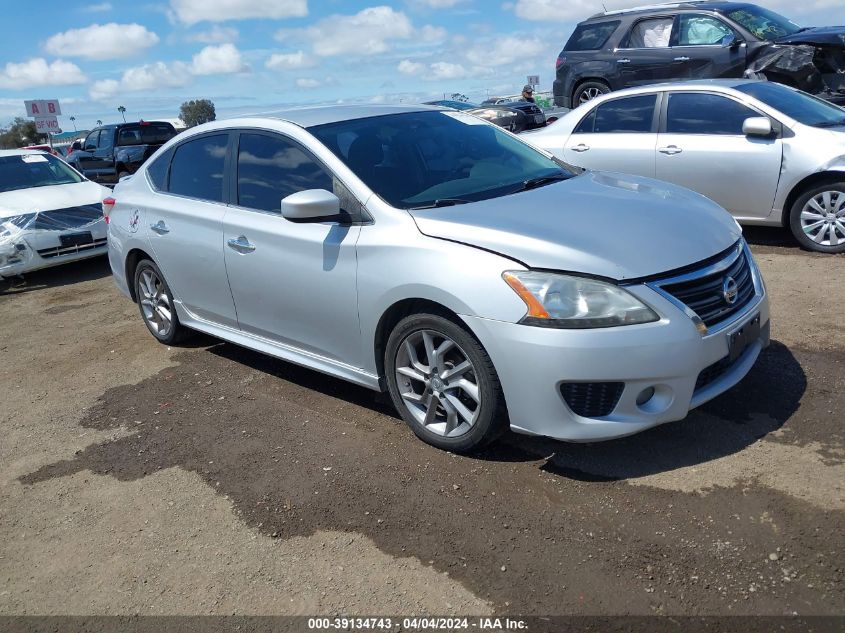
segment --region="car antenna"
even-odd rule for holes
[[[607,13],[607,11],[606,7],[604,3],[602,3],[602,7],[603,7],[605,13]]]

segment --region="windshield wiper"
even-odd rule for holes
[[[813,127],[822,128],[827,128],[834,127],[845,126],[845,118],[835,121],[829,121],[819,122],[812,125]]]
[[[469,203],[471,201],[455,198],[444,198],[442,199],[436,199],[430,204],[413,207],[410,207],[409,210],[417,210],[446,207]]]
[[[522,182],[520,186],[510,193],[515,193],[532,189],[547,185],[555,182],[569,179],[571,175],[561,172],[529,179]]]

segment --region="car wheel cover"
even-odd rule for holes
[[[845,192],[834,190],[819,193],[811,197],[805,204],[800,213],[801,228],[808,239],[821,246],[837,246],[845,244]]]
[[[595,87],[591,87],[581,91],[579,98],[579,104],[582,104],[592,100],[605,93],[601,88]]]
[[[416,423],[436,435],[453,438],[467,434],[477,422],[482,406],[482,399],[477,372],[469,356],[456,342],[439,332],[431,330],[418,330],[408,335],[400,344],[396,353],[395,378],[398,391],[404,405]]]
[[[138,281],[138,291],[143,317],[149,328],[160,338],[167,338],[173,326],[172,317],[172,304],[166,287],[154,270],[147,268],[140,273]]]

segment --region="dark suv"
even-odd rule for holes
[[[845,98],[845,27],[802,28],[777,13],[750,3],[705,0],[684,2],[600,13],[579,24],[558,57],[553,92],[555,105],[571,108],[609,91],[651,83],[690,79],[757,77],[779,82],[838,101]]]
[[[95,129],[88,134],[78,150],[71,152],[66,161],[92,180],[107,184],[116,184],[122,176],[134,174],[141,165],[161,146],[177,134],[173,125],[167,122],[139,122],[106,125]]]

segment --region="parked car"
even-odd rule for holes
[[[541,109],[534,104],[523,101],[510,102],[506,105],[485,103],[481,105],[465,102],[450,100],[439,100],[424,103],[424,105],[432,105],[450,108],[470,113],[515,133],[546,126],[546,119]]]
[[[779,14],[754,4],[718,0],[684,2],[600,13],[578,24],[556,62],[556,77],[553,86],[555,104],[564,107],[574,107],[613,90],[674,80],[720,78],[765,78],[845,103],[845,27],[802,28]]]
[[[579,167],[655,177],[700,192],[730,211],[740,223],[789,227],[800,244],[807,249],[829,253],[845,253],[845,110],[797,90],[776,83],[747,80],[711,80],[635,88],[606,95],[580,107],[543,130],[531,135],[525,140]]]
[[[81,149],[73,151],[67,158],[68,162],[86,176],[98,182],[113,184],[123,177],[133,174],[158,148],[178,133],[170,122],[148,122],[142,121],[137,123],[113,124],[96,128],[89,133],[81,144]]]
[[[59,158],[44,152],[29,150],[0,150],[0,278],[14,276],[51,266],[105,254],[107,250],[105,225],[100,204],[108,189],[89,181]]]
[[[62,157],[61,153],[58,149],[54,148],[49,145],[31,145],[20,148],[20,149],[39,151],[48,153],[58,157]]]
[[[172,345],[190,328],[377,390],[388,390],[399,413],[421,439],[444,449],[464,452],[492,439],[505,428],[572,441],[608,440],[687,416],[688,411],[737,384],[769,341],[769,306],[760,274],[735,220],[711,200],[674,185],[637,177],[575,172],[498,127],[462,112],[409,106],[348,106],[291,110],[277,118],[247,118],[213,122],[190,129],[164,146],[136,176],[118,184],[103,206],[109,217],[110,261],[118,289],[138,303],[143,322],[158,341]]]

